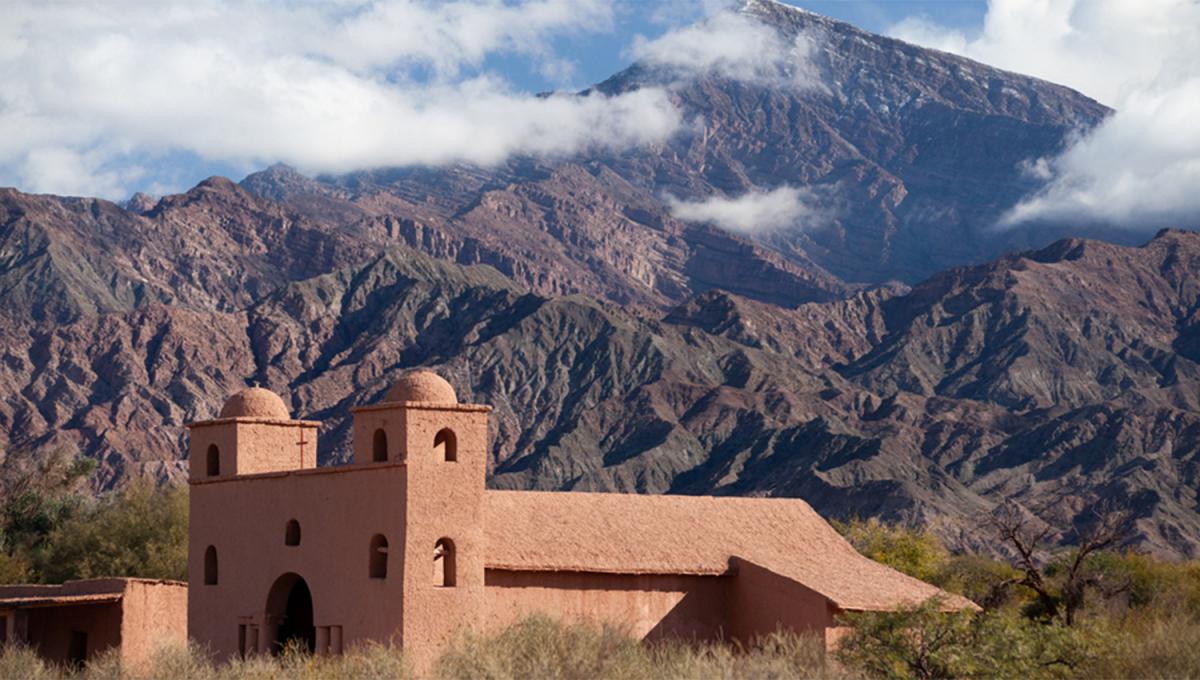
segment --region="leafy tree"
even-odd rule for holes
[[[23,583],[31,580],[29,564],[23,558],[6,553],[0,552],[0,584],[8,584]]]
[[[846,522],[835,522],[834,525],[859,552],[870,558],[916,578],[928,581],[935,581],[944,568],[950,556],[938,538],[925,530],[883,523],[874,517],[865,521],[856,519]]]
[[[1004,563],[985,556],[972,554],[952,555],[936,536],[924,529],[887,524],[873,518],[868,520],[851,520],[847,522],[833,522],[835,526],[859,552],[868,557],[914,577],[938,586],[948,591],[963,595],[985,608],[991,609],[1007,604],[1014,599],[1005,585],[1018,574],[1016,570]]]
[[[63,523],[49,536],[48,547],[36,567],[46,581],[59,582],[67,579],[112,576],[182,579],[187,577],[188,502],[186,489],[177,488],[161,489],[144,480],[134,482],[120,491],[106,495]]]
[[[95,467],[95,463],[62,447],[35,455],[26,448],[0,454],[0,567],[0,582],[10,583],[31,579],[30,565],[46,547],[51,533],[79,509],[87,497],[86,481]]]

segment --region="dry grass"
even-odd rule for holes
[[[156,653],[144,668],[124,668],[116,654],[104,654],[89,662],[86,668],[74,672],[60,666],[44,662],[27,648],[13,646],[0,650],[0,680],[29,678],[33,680],[155,680],[162,678],[185,680],[296,680],[391,679],[407,679],[413,675],[402,653],[394,648],[378,644],[368,644],[340,657],[313,656],[292,652],[276,657],[257,656],[224,664],[213,664],[203,650],[196,646],[165,648]]]
[[[827,662],[820,638],[781,633],[766,637],[750,650],[727,644],[666,641],[644,644],[615,627],[561,624],[548,618],[534,617],[492,636],[468,635],[459,639],[437,664],[433,677],[445,680],[486,678],[496,680],[559,678],[570,680],[732,679],[765,680],[803,678],[842,680],[867,677],[855,670]],[[124,669],[115,653],[101,655],[76,673],[42,661],[29,649],[17,646],[0,648],[0,680],[156,680],[160,678],[187,680],[334,680],[411,678],[415,676],[400,650],[385,644],[360,645],[341,657],[315,657],[293,651],[278,657],[255,657],[226,664],[213,664],[203,650],[195,646],[162,649],[143,669]],[[1064,677],[1173,679],[1200,678],[1200,624],[1183,615],[1177,619],[1154,617],[1117,624],[1104,639],[1113,641],[1111,647],[1085,665],[1066,670]],[[898,669],[891,677],[909,677]]]
[[[1110,651],[1095,663],[1079,670],[1078,677],[1138,678],[1142,680],[1171,680],[1200,679],[1200,623],[1189,617],[1179,616],[1170,618],[1154,618],[1125,622],[1113,638],[1116,642]]]
[[[446,680],[489,678],[497,680],[540,678],[619,680],[678,678],[751,679],[815,678],[837,680],[859,677],[825,663],[821,639],[784,634],[767,637],[755,649],[743,650],[724,644],[692,644],[676,640],[643,645],[620,629],[606,626],[564,625],[547,618],[534,617],[493,636],[468,635],[460,639],[436,665],[434,676]],[[27,648],[9,647],[0,652],[0,679],[27,678],[34,680],[134,680],[168,678],[187,680],[329,680],[411,678],[414,674],[399,649],[375,643],[353,649],[342,657],[317,657],[291,652],[278,657],[255,657],[226,664],[213,664],[199,647],[164,648],[143,669],[124,669],[115,654],[102,655],[76,674],[41,660]]]
[[[545,678],[619,680],[674,678],[756,678],[850,678],[850,673],[826,665],[822,639],[785,634],[770,635],[751,650],[742,650],[726,644],[667,641],[642,644],[620,629],[609,626],[564,625],[547,618],[535,617],[518,624],[495,636],[467,636],[444,655],[437,668],[437,675],[448,680]]]

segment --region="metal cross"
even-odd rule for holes
[[[305,441],[304,432],[304,428],[300,428],[301,432],[300,441],[297,442],[300,448],[300,467],[302,468],[304,464],[304,447],[308,442]]]

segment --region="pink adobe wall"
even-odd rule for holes
[[[231,421],[221,426],[212,421],[212,424],[196,423],[189,428],[189,444],[188,451],[190,480],[201,480],[207,478],[207,451],[210,445],[215,445],[219,448],[220,472],[223,477],[234,474],[236,468],[234,454],[237,440],[235,427]]]
[[[470,406],[435,408],[415,408],[411,403],[405,411],[403,449],[409,473],[406,539],[403,556],[405,563],[405,598],[404,639],[406,651],[418,670],[429,668],[449,642],[464,631],[480,628],[483,615],[485,544],[481,509],[486,477],[487,445],[487,410]],[[434,583],[433,547],[444,537],[454,545],[456,584],[452,587],[439,587]],[[454,431],[457,445],[456,461],[446,462],[443,451],[433,447],[437,433],[447,426]]]
[[[178,583],[139,581],[128,581],[122,602],[121,633],[121,654],[125,667],[135,669],[142,667],[161,647],[185,644],[187,639],[187,600],[188,590],[186,584]]]
[[[826,629],[834,624],[834,608],[825,597],[794,581],[746,560],[734,557],[730,562],[738,574],[733,580],[729,608],[729,624],[731,636],[746,643],[752,643],[755,638],[785,629],[800,633],[809,633],[825,637]]]
[[[208,480],[202,467],[192,479],[189,554],[189,634],[209,647],[219,659],[239,653],[239,637],[258,638],[257,650],[267,651],[280,616],[266,603],[274,582],[287,573],[303,578],[312,593],[315,626],[338,626],[343,647],[365,639],[401,641],[417,668],[427,668],[456,634],[478,626],[481,619],[484,564],[481,508],[486,470],[487,406],[404,402],[354,408],[354,466],[298,470],[299,459],[291,461],[292,470],[247,476],[242,470],[289,464],[279,453],[294,438],[279,438],[249,449],[238,428],[232,451],[239,474]],[[434,581],[434,548],[442,538],[453,544],[456,580],[453,587],[439,587]],[[192,454],[201,458],[208,445],[243,424],[219,421],[192,427]],[[388,575],[382,580],[369,578],[370,540],[377,533],[388,540]],[[373,431],[382,426],[388,434],[389,463],[372,463]],[[210,544],[217,550],[218,584],[205,585],[205,552]],[[447,462],[444,449],[433,446],[438,433],[448,427],[454,432],[455,460]],[[285,524],[293,518],[301,525],[301,545],[284,545]],[[334,633],[318,631],[319,649]],[[264,432],[280,432],[289,429],[268,424]]]
[[[36,608],[28,609],[28,634],[37,653],[45,659],[59,663],[67,661],[72,630],[87,633],[87,657],[92,658],[97,654],[121,644],[121,602],[110,603]]]
[[[596,624],[609,623],[621,627],[641,640],[671,637],[701,640],[716,640],[727,636],[725,629],[728,594],[736,577],[644,574],[636,575],[566,572],[542,572],[487,569],[486,576],[484,623],[488,630],[497,631],[538,613],[564,621]]]
[[[190,494],[189,593],[187,621],[190,636],[210,648],[214,656],[222,660],[238,654],[238,623],[259,626],[260,650],[267,650],[267,599],[273,583],[284,574],[294,573],[305,579],[313,598],[314,625],[341,625],[344,643],[367,638],[385,641],[401,630],[403,607],[404,564],[399,555],[405,539],[407,468],[393,464],[362,467],[326,468],[193,483]],[[390,552],[386,579],[374,579],[369,576],[370,540],[377,533],[387,537]],[[204,585],[204,554],[208,544],[218,548],[218,584]],[[297,546],[285,546],[285,527],[294,518],[301,526],[301,543]]]
[[[292,421],[288,423],[248,422],[239,422],[236,427],[237,445],[237,474],[253,474],[280,470],[316,468],[317,425],[301,421]],[[303,446],[298,442],[305,441]]]
[[[276,421],[252,418],[229,418],[192,424],[189,441],[189,478],[195,480],[207,479],[207,453],[209,445],[217,444],[220,454],[220,477],[316,467],[318,423],[307,421]]]

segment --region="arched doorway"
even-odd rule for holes
[[[294,573],[287,573],[277,579],[272,586],[268,595],[266,613],[269,624],[268,634],[271,640],[270,649],[271,654],[278,654],[293,640],[303,645],[310,653],[315,651],[316,636],[313,621],[313,602],[310,589],[302,577]]]

